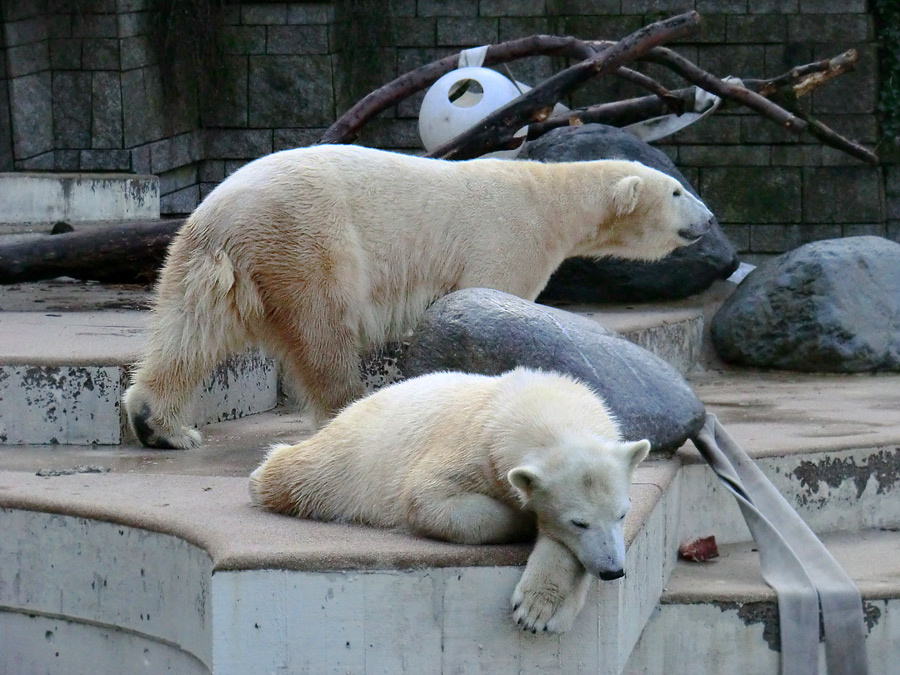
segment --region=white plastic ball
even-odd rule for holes
[[[487,68],[475,67],[463,67],[447,73],[434,83],[424,97],[419,113],[419,133],[425,148],[429,152],[462,133],[494,111],[518,97],[520,93],[515,84],[501,74]],[[490,153],[484,157],[513,158],[519,154],[521,146],[515,149]],[[465,86],[467,81],[474,81],[477,85],[470,83],[467,90],[460,96],[455,97],[460,88]],[[527,128],[523,127],[515,135],[520,136],[527,132]],[[520,84],[523,92],[529,88]]]

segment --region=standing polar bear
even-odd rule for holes
[[[406,528],[418,534],[465,544],[504,543],[527,540],[537,531],[537,542],[513,595],[514,617],[527,630],[557,632],[568,630],[586,600],[592,574],[606,580],[622,577],[625,552],[623,522],[630,505],[628,491],[632,472],[650,451],[649,441],[622,442],[617,425],[603,402],[585,386],[566,376],[520,368],[498,377],[457,373],[434,373],[392,385],[349,406],[313,437],[294,446],[276,446],[249,479],[252,502],[268,509],[307,518]]]
[[[402,336],[436,298],[466,287],[490,287],[533,301],[565,257],[610,255],[643,260],[657,259],[700,238],[708,228],[712,214],[675,179],[637,163],[607,160],[554,164],[486,159],[454,163],[351,146],[325,145],[279,152],[251,162],[227,178],[195,210],[172,243],[159,282],[146,357],[140,362],[124,401],[129,421],[142,444],[164,448],[191,448],[200,444],[200,434],[190,426],[190,404],[196,387],[227,354],[254,344],[263,346],[280,359],[319,417],[330,415],[363,393],[359,357],[370,347]]]

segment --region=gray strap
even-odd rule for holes
[[[738,502],[758,549],[763,577],[775,590],[778,597],[781,646],[781,670],[783,675],[806,674],[815,675],[818,671],[819,606],[822,613],[828,671],[829,675],[865,675],[868,671],[865,647],[865,627],[860,594],[855,585],[812,531],[748,456],[725,431],[714,415],[708,415],[705,426],[694,440],[698,449]]]

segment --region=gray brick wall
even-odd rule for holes
[[[675,49],[717,75],[775,76],[795,65],[855,48],[861,54],[857,72],[832,82],[802,103],[805,109],[840,132],[874,147],[880,140],[877,118],[877,53],[872,17],[864,0],[378,0],[352,7],[368,7],[374,14],[354,16],[349,3],[254,0],[224,5],[221,38],[228,81],[202,101],[167,99],[152,30],[153,6],[149,0],[94,0],[73,5],[71,0],[6,0],[0,9],[0,170],[38,169],[149,172],[161,176],[162,209],[169,213],[189,211],[227,175],[261,154],[315,143],[327,126],[363,92],[415,67],[471,46],[540,33],[565,33],[584,38],[619,38],[664,15],[695,8],[703,17],[703,33],[678,43]],[[745,110],[727,106],[721,112],[659,144],[692,180],[716,212],[736,247],[747,257],[778,253],[814,239],[875,233],[900,241],[900,152],[888,151],[879,167],[866,166],[809,138],[796,136]],[[367,125],[358,142],[403,151],[420,149],[416,119],[423,94],[419,93]],[[611,77],[587,85],[569,103],[577,105],[644,93]],[[510,64],[516,78],[533,85],[566,65],[561,59],[533,58]],[[642,69],[674,87],[682,82],[657,66]]]

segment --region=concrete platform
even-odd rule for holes
[[[780,643],[777,602],[774,591],[763,580],[759,568],[758,555],[751,541],[719,547],[720,557],[705,563],[679,562],[668,580],[658,608],[649,622],[624,671],[630,675],[662,672],[673,675],[692,675],[696,673],[778,673]],[[896,673],[900,627],[900,534],[895,526],[848,533],[835,533],[821,536],[822,541],[860,590],[867,627],[867,655],[871,674]],[[820,672],[826,673],[823,642],[820,651]]]
[[[144,350],[147,313],[131,311],[90,312],[0,312],[0,444],[82,444],[115,445],[128,438],[129,432],[120,407],[121,398],[127,386],[129,372]],[[274,361],[256,349],[231,356],[196,392],[195,417],[200,424],[257,413],[274,407],[277,399],[277,375]]]
[[[528,553],[528,546],[456,546],[368,528],[302,521],[257,511],[249,505],[245,479],[270,444],[308,434],[308,421],[299,415],[276,411],[206,427],[209,445],[196,452],[156,452],[134,447],[0,448],[0,528],[15,535],[0,542],[0,623],[14,627],[19,653],[45,654],[47,632],[57,635],[55,647],[73,654],[100,631],[123,644],[113,655],[141,649],[156,655],[155,665],[184,672],[261,673],[287,668],[293,672],[410,673],[466,672],[667,673],[685,658],[672,637],[697,620],[707,646],[723,636],[733,651],[762,658],[758,666],[698,660],[690,672],[777,673],[777,654],[769,649],[763,623],[748,625],[746,606],[772,601],[766,590],[745,574],[720,600],[693,602],[686,612],[669,619],[672,603],[660,602],[673,587],[677,544],[692,533],[713,534],[742,566],[750,564],[737,506],[719,493],[715,478],[689,446],[672,458],[649,461],[638,470],[632,490],[633,507],[626,524],[628,578],[597,585],[573,632],[559,637],[523,635],[511,624],[508,600]],[[890,404],[900,392],[900,377],[826,377],[737,373],[705,374],[695,380],[697,391],[762,468],[822,531],[873,532],[878,545],[862,544],[866,552],[890,551],[895,532],[878,533],[876,529],[900,527],[900,407]],[[896,604],[900,585],[895,569],[869,565],[871,586],[881,595],[867,599],[883,618],[870,638],[876,655],[899,639]],[[108,466],[110,473],[37,477],[37,469],[63,470],[86,464]],[[710,589],[717,586],[702,570],[731,570],[719,564],[693,570]],[[885,403],[879,420],[866,412],[875,400]],[[755,408],[767,410],[767,419],[754,418]],[[16,570],[17,578],[3,578],[3,570]],[[62,589],[60,569],[71,582]]]
[[[80,173],[44,173],[17,172],[13,173],[0,173],[0,232],[48,231],[56,221],[76,222],[152,218],[159,218],[160,212],[159,180],[157,176],[147,175],[100,173],[96,174]]]
[[[773,595],[745,570],[753,565],[748,533],[736,505],[689,443],[673,457],[650,459],[636,472],[626,530],[626,579],[596,585],[573,631],[562,636],[523,634],[512,624],[508,601],[529,552],[529,546],[458,546],[412,537],[402,532],[304,521],[258,511],[249,504],[246,478],[273,442],[297,441],[312,432],[309,418],[280,408],[204,427],[205,445],[197,451],[149,451],[123,436],[120,445],[0,445],[0,607],[0,672],[40,672],[62,662],[71,670],[119,673],[123,663],[142,663],[142,672],[242,674],[278,672],[338,673],[777,673],[777,652],[771,650]],[[719,370],[700,343],[711,304],[729,290],[719,286],[712,295],[663,306],[573,308],[643,344],[684,371],[699,361],[707,368],[690,376],[699,396],[815,530],[831,534],[859,569],[868,568],[867,612],[878,619],[869,639],[878,666],[900,638],[897,568],[861,564],[853,549],[894,560],[900,509],[900,376],[820,376]],[[0,369],[56,369],[57,379],[34,386],[35,393],[60,395],[75,376],[59,369],[119,368],[110,377],[110,400],[117,404],[124,372],[140,351],[149,290],[60,281],[0,288]],[[680,540],[714,533],[726,554],[716,565],[684,569],[675,557]],[[24,417],[1,400],[0,423]],[[678,591],[696,580],[693,599]],[[21,401],[23,389],[12,387],[10,400]],[[230,379],[223,390],[236,392]]]
[[[71,444],[117,445],[131,437],[120,406],[130,370],[144,350],[150,290],[142,287],[101,288],[91,283],[58,281],[0,287],[0,445]],[[277,401],[277,374],[274,361],[255,349],[231,357],[196,391],[195,419],[201,424],[245,416],[273,408]]]

